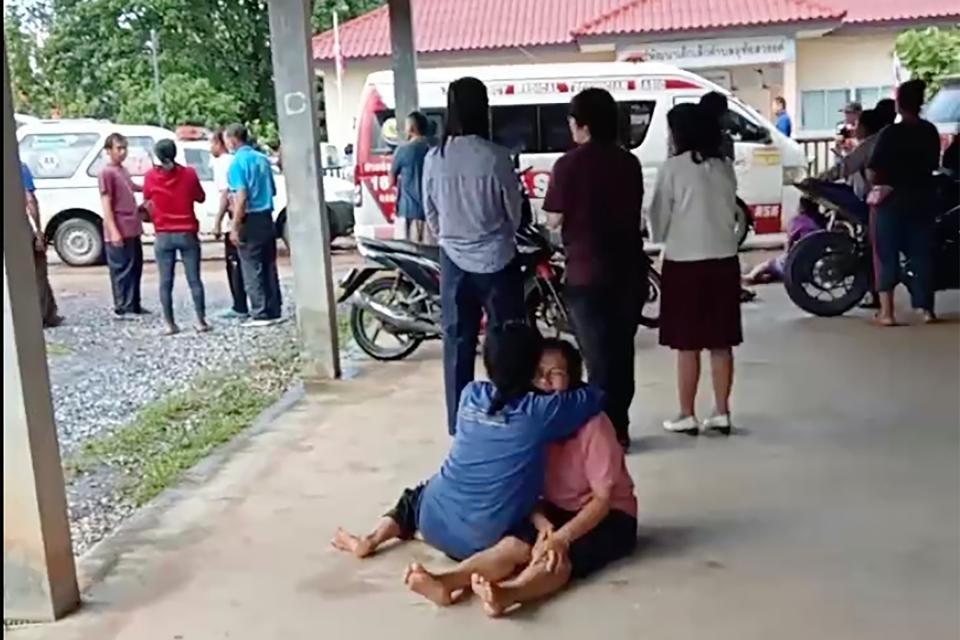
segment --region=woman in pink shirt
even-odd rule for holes
[[[473,591],[483,600],[486,612],[493,617],[500,616],[514,605],[546,597],[562,589],[569,580],[586,577],[614,561],[630,555],[635,548],[637,535],[637,505],[633,482],[626,467],[623,447],[619,445],[613,425],[605,413],[592,417],[572,438],[549,446],[543,500],[532,519],[539,533],[529,566],[515,578],[495,584],[476,574],[472,578]],[[575,347],[563,340],[546,339],[535,384],[541,391],[558,392],[582,384],[582,357]]]

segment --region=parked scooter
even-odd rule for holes
[[[791,248],[785,263],[784,283],[790,299],[800,308],[812,314],[825,317],[842,315],[859,303],[870,288],[872,276],[872,253],[865,210],[851,206],[849,198],[842,198],[834,185],[811,179],[795,185],[805,196],[815,201],[824,209],[828,221],[826,229],[811,234],[799,241]],[[935,220],[934,284],[936,290],[960,289],[960,207],[958,194],[960,186],[956,178],[937,173],[935,182],[938,213]],[[909,259],[900,264],[904,283],[910,288],[913,274]]]
[[[442,337],[442,320],[440,302],[440,248],[401,241],[386,241],[358,238],[358,251],[367,259],[367,264],[350,272],[341,283],[342,290],[339,301],[351,300],[350,327],[354,340],[363,351],[377,360],[400,360],[412,354],[423,341]],[[518,257],[523,278],[525,306],[529,322],[537,326],[544,335],[556,336],[573,334],[570,319],[561,294],[564,270],[564,256],[546,232],[533,223],[528,194],[524,191],[522,225],[517,234]],[[659,316],[660,276],[644,254],[648,262],[648,286],[641,325],[656,328]]]

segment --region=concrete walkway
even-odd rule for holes
[[[509,620],[487,621],[474,601],[442,611],[407,592],[401,584],[401,570],[411,559],[434,561],[435,555],[419,542],[393,549],[362,563],[330,550],[327,542],[337,524],[364,529],[393,502],[401,489],[434,471],[447,445],[442,419],[438,348],[434,344],[406,363],[361,367],[360,376],[314,395],[240,443],[215,469],[200,470],[82,563],[98,579],[86,588],[83,611],[58,624],[12,632],[14,639],[187,640],[499,638],[726,639],[953,639],[960,635],[957,604],[960,599],[960,337],[955,294],[941,298],[954,320],[938,326],[880,330],[865,326],[862,318],[811,319],[790,306],[779,287],[768,287],[746,312],[748,341],[739,352],[735,406],[740,433],[730,439],[669,437],[654,426],[674,410],[672,359],[649,332],[638,337],[638,395],[634,405],[635,447],[628,460],[639,490],[642,544],[635,557],[539,608],[530,609]]]

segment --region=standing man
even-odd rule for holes
[[[134,193],[143,189],[134,183],[123,163],[127,159],[128,145],[127,139],[119,133],[113,133],[106,138],[104,146],[108,161],[101,170],[98,177],[103,213],[103,229],[106,243],[105,250],[112,285],[115,315],[118,319],[148,313],[141,305],[141,279],[143,267],[142,232],[142,223]]]
[[[863,111],[862,105],[858,102],[854,101],[847,104],[843,111],[844,119],[837,126],[835,138],[835,153],[842,158],[852,151],[858,145],[857,132],[859,120]]]
[[[57,327],[63,322],[63,318],[58,315],[58,310],[54,295],[47,274],[46,243],[39,214],[39,207],[35,192],[35,186],[32,174],[26,164],[21,162],[21,177],[25,196],[26,214],[29,222],[32,224],[35,271],[42,322],[44,328]]]
[[[406,118],[406,130],[407,142],[396,149],[392,160],[391,175],[398,192],[395,226],[395,238],[422,244],[426,243],[433,244],[426,228],[421,189],[422,176],[424,161],[429,145],[426,135],[428,131],[429,122],[424,114],[415,110]]]
[[[251,146],[247,129],[242,124],[236,123],[225,128],[224,137],[227,148],[233,152],[233,160],[228,170],[228,186],[232,196],[233,216],[230,240],[238,249],[245,288],[250,301],[250,319],[247,324],[254,327],[272,325],[281,320],[281,295],[277,267],[276,233],[273,218],[273,200],[276,190],[269,158]]]
[[[229,153],[223,135],[223,128],[218,128],[212,135],[210,148],[215,188],[219,193],[218,210],[214,225],[214,234],[217,239],[223,236],[222,225],[225,217],[233,218],[230,209],[230,198],[228,180],[228,172],[233,160],[233,155]],[[228,283],[232,298],[232,307],[221,314],[225,318],[247,318],[249,314],[245,287],[238,250],[231,240],[228,233],[224,238],[225,264]]]
[[[787,110],[787,104],[785,99],[781,96],[777,96],[774,100],[773,107],[774,114],[776,117],[775,126],[781,133],[788,137],[792,136],[792,122]]]
[[[566,254],[566,284],[564,296],[571,314],[576,336],[585,358],[591,383],[605,392],[605,410],[614,425],[618,440],[625,449],[629,447],[629,409],[635,392],[634,340],[643,301],[646,297],[646,264],[643,260],[643,242],[641,234],[641,212],[643,197],[643,177],[639,159],[618,143],[618,109],[613,97],[605,90],[591,87],[576,95],[570,105],[569,126],[576,146],[555,163],[543,207],[550,215],[551,226],[560,225]]]

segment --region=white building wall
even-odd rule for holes
[[[895,85],[893,57],[894,43],[897,32],[892,30],[844,36],[827,36],[797,40],[796,80],[797,84],[796,102],[788,106],[795,117],[795,128],[800,129],[803,118],[801,100],[804,91],[847,90],[852,98],[856,89],[866,87],[886,87]],[[873,104],[867,103],[863,108],[872,108]],[[837,112],[837,120],[842,116]]]

